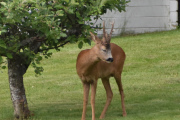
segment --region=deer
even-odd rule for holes
[[[123,118],[127,115],[125,107],[124,99],[124,95],[123,88],[121,80],[121,75],[123,68],[126,56],[125,53],[122,48],[117,45],[113,43],[110,43],[114,27],[114,21],[112,24],[111,22],[112,26],[110,33],[108,35],[105,29],[105,22],[103,22],[103,35],[102,39],[99,39],[94,33],[90,32],[91,39],[95,42],[95,45],[90,49],[83,50],[78,54],[76,63],[76,67],[77,73],[82,82],[83,86],[83,107],[82,116],[81,120],[85,120],[87,104],[88,104],[88,100],[90,87],[91,85],[91,100],[92,116],[92,120],[95,120],[95,98],[98,78],[101,78],[104,87],[106,91],[106,95],[107,97],[105,105],[103,110],[100,116],[100,119],[103,119],[107,110],[109,105],[110,105],[113,95],[110,84],[109,79],[110,77],[114,77],[118,86],[121,98],[121,102],[123,114]]]

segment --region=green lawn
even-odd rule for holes
[[[106,114],[105,120],[180,120],[180,30],[176,30],[174,31],[162,32],[145,34],[133,36],[129,36],[113,38],[112,42],[117,44],[123,48],[127,56],[122,76],[122,80],[124,88],[127,113],[127,117],[122,117],[122,111],[120,101],[120,97],[115,80],[111,77],[111,85],[114,95],[112,102]],[[30,119],[35,120],[80,120],[81,117],[83,97],[82,84],[76,73],[75,64],[77,55],[80,51],[77,46],[77,44],[70,44],[62,48],[60,52],[54,52],[53,56],[49,59],[44,59],[41,64],[44,68],[43,74],[35,78],[34,69],[30,67],[24,77],[26,92],[30,110],[34,112],[35,116]],[[1,71],[0,72],[0,120],[13,120],[13,109],[10,97],[8,82],[7,70]],[[98,85],[96,99],[96,118],[98,119],[103,109],[106,97],[106,94],[101,82],[99,80]],[[87,120],[91,120],[91,108],[89,102],[87,112]],[[92,46],[84,45],[83,49],[89,48]]]

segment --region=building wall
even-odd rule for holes
[[[178,25],[177,20],[178,22],[178,12],[177,14],[178,6],[178,1],[176,0],[131,0],[131,1],[126,9],[126,12],[119,13],[118,11],[109,11],[104,15],[102,15],[102,20],[98,20],[96,24],[97,25],[101,24],[103,19],[104,20],[106,21],[106,28],[108,32],[110,31],[111,27],[110,22],[115,21],[114,32],[114,36],[117,36],[121,34],[134,34],[150,32],[161,31],[176,29],[177,25]],[[102,30],[98,30],[98,35],[102,35]]]

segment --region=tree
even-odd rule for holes
[[[125,10],[127,2],[126,0],[1,0],[0,3],[0,64],[2,69],[5,69],[7,64],[11,97],[13,103],[14,109],[14,114],[16,118],[22,119],[28,117],[30,114],[26,97],[25,90],[23,82],[23,77],[30,64],[35,68],[35,72],[38,76],[44,69],[38,65],[43,58],[48,58],[53,54],[48,50],[55,49],[59,51],[61,47],[68,43],[78,42],[79,49],[81,48],[84,42],[88,43],[90,42],[87,36],[88,36],[90,31],[92,32],[96,29],[91,27],[93,25],[92,20],[100,18],[100,15],[105,14],[107,9],[113,10],[114,9],[118,9],[120,12]]]

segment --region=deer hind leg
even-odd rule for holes
[[[90,84],[88,83],[83,83],[83,89],[84,91],[83,95],[84,93],[83,100],[83,106],[82,119],[80,120],[85,120],[86,112],[88,102],[88,98],[89,94]]]
[[[121,80],[121,75],[117,75],[119,76],[115,76],[116,81],[118,86],[121,97],[121,102],[123,113],[123,117],[125,117],[127,115],[125,107],[124,98],[125,96],[124,95],[123,88]]]
[[[100,119],[103,119],[105,116],[105,114],[107,110],[109,105],[110,105],[113,95],[110,85],[109,80],[109,78],[106,78],[102,79],[102,82],[106,91],[107,98],[106,103],[100,117]]]
[[[92,115],[92,120],[95,120],[95,98],[97,85],[97,81],[93,81],[95,82],[91,83],[91,101]]]

